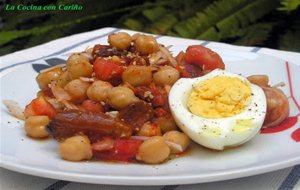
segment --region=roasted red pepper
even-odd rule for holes
[[[112,149],[103,151],[99,151],[95,149],[93,149],[93,155],[96,159],[114,161],[123,161],[128,162],[134,160],[139,148],[143,141],[139,140],[131,139],[116,139],[114,142],[114,146]]]

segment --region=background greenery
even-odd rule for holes
[[[261,46],[292,51],[300,51],[300,12],[299,8],[300,0],[108,0],[36,0],[25,0],[19,1],[11,0],[7,0],[5,4],[19,4],[21,1],[24,4],[46,5],[51,4],[79,4],[84,7],[84,11],[5,11],[1,7],[1,14],[3,22],[0,31],[0,55],[5,54],[46,42],[57,38],[95,29],[107,26],[111,26],[130,29],[158,34],[162,34],[203,40],[218,41],[241,45]]]

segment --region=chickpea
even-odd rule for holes
[[[87,136],[83,136],[80,135],[76,136],[75,136],[68,138],[59,145],[59,151],[62,158],[69,161],[78,161],[87,160],[91,159],[92,155],[91,143]]]
[[[131,44],[132,39],[130,35],[128,33],[124,32],[117,32],[119,33],[114,33],[109,35],[108,38],[108,43],[112,46],[120,50],[125,50],[129,48]]]
[[[161,129],[155,124],[145,123],[140,129],[138,133],[138,135],[143,136],[149,136],[147,137],[156,136],[161,136]]]
[[[112,86],[110,83],[102,81],[98,80],[100,81],[96,81],[90,86],[89,87],[87,91],[87,95],[89,99],[96,101],[106,101],[106,100],[108,96],[108,92],[111,90]]]
[[[136,48],[141,54],[146,55],[153,53],[158,51],[159,47],[157,42],[155,38],[152,36],[141,35],[137,35],[135,40],[134,43],[134,44]]]
[[[169,157],[170,153],[170,149],[168,145],[165,142],[163,138],[164,137],[156,136],[155,137],[151,137],[142,143],[139,148],[138,153],[136,157],[139,160],[141,160],[145,162],[145,163],[154,164],[160,163],[167,159]]]
[[[178,71],[174,68],[170,66],[164,66],[160,68],[160,70],[155,73],[154,73],[153,77],[154,83],[161,85],[172,85],[179,79],[180,75]]]
[[[123,72],[122,77],[123,82],[127,82],[132,85],[135,86],[147,85],[151,83],[152,79],[152,69],[146,66],[130,66]]]
[[[89,77],[91,76],[93,72],[93,68],[91,64],[90,65],[89,60],[86,56],[79,54],[74,54],[70,56],[67,61],[67,68],[69,76],[72,79],[76,79],[80,77]]]
[[[33,138],[45,138],[49,135],[45,128],[48,124],[50,120],[49,120],[48,116],[29,116],[25,121],[25,130],[28,136],[32,137]]]
[[[38,77],[37,75],[36,80],[38,84],[41,89],[46,89],[51,82],[54,81],[58,80],[62,73],[62,72],[61,68],[57,68],[53,69],[49,71],[38,74]]]
[[[111,89],[108,93],[108,104],[112,107],[116,109],[120,109],[124,108],[129,105],[139,100],[134,94],[134,92],[130,89],[126,87],[124,87],[118,86],[120,87],[115,87]]]
[[[169,142],[177,144],[181,146],[182,150],[179,150],[171,146],[170,145],[171,153],[180,153],[185,151],[189,145],[190,144],[190,140],[189,140],[188,136],[181,132],[173,130],[174,131],[170,131],[164,134],[163,137],[166,140],[164,141],[169,141]]]
[[[74,79],[76,80],[73,80],[66,85],[64,89],[67,91],[72,98],[72,101],[77,102],[81,102],[86,99],[86,94],[88,87],[89,89],[90,84],[79,79]]]
[[[66,71],[64,72],[60,75],[60,76],[57,81],[57,84],[58,86],[64,88],[62,87],[66,87],[64,86],[71,81],[71,80],[67,71]]]
[[[165,133],[172,130],[176,130],[177,127],[175,122],[174,119],[170,116],[168,117],[161,117],[157,118],[154,122],[161,130],[164,134]]]

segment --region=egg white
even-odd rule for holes
[[[217,69],[204,76],[197,78],[190,79],[184,78],[178,80],[172,87],[169,94],[169,103],[172,114],[177,124],[191,139],[199,144],[211,149],[222,150],[228,147],[237,146],[246,142],[252,138],[258,133],[262,126],[265,118],[267,105],[266,104],[266,98],[262,89],[256,85],[252,84],[245,78],[239,75],[222,70]],[[251,102],[249,104],[242,112],[236,115],[228,117],[214,119],[198,116],[190,112],[188,108],[188,98],[195,84],[216,76],[236,77],[249,84],[252,92]]]

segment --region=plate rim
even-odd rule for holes
[[[136,176],[115,176],[111,175],[107,176],[103,175],[85,174],[80,174],[72,172],[50,171],[46,169],[36,168],[31,167],[26,165],[21,165],[21,163],[16,164],[8,161],[3,161],[2,156],[0,158],[1,161],[0,166],[6,169],[25,174],[29,174],[35,176],[76,182],[96,184],[121,185],[132,185],[137,186],[141,185],[145,186],[162,185],[180,185],[191,184],[220,181],[234,179],[256,175],[270,172],[275,171],[292,166],[300,163],[300,156],[278,162],[256,166],[249,167],[224,171],[220,172],[217,174],[199,174],[180,176],[176,176],[168,177],[168,175],[150,176],[142,176],[144,177]]]

